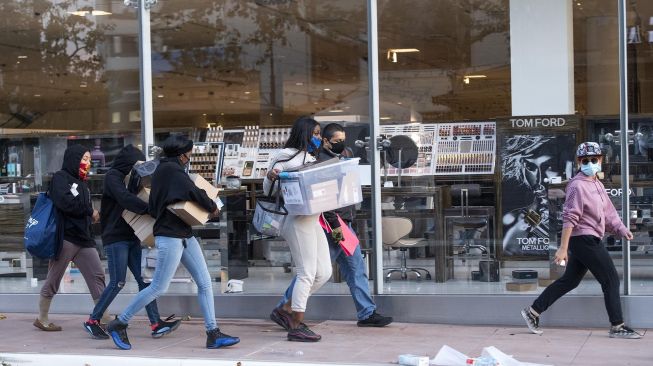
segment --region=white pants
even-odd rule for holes
[[[332,267],[328,243],[323,230],[318,221],[319,215],[301,216],[288,215],[281,233],[283,238],[288,242],[295,265],[297,277],[292,296],[292,311],[305,312],[308,298],[325,284],[332,275]]]

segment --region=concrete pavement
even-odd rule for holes
[[[46,333],[33,327],[34,314],[4,313],[8,317],[0,322],[0,361],[13,366],[20,362],[8,360],[8,355],[19,354],[30,358],[32,366],[39,366],[39,358],[50,365],[113,365],[150,364],[146,360],[153,361],[159,366],[189,364],[234,365],[249,366],[260,364],[275,365],[324,363],[337,365],[354,364],[379,365],[396,365],[398,355],[408,353],[433,357],[442,346],[446,344],[470,356],[478,356],[484,347],[494,346],[522,361],[554,365],[653,365],[653,337],[645,337],[640,340],[619,340],[607,338],[607,329],[577,329],[547,328],[542,336],[532,335],[523,327],[464,326],[428,324],[395,323],[386,328],[358,328],[354,322],[340,321],[313,322],[309,325],[324,338],[321,342],[313,344],[287,342],[286,333],[269,320],[233,319],[220,320],[221,331],[242,339],[239,345],[227,349],[209,350],[204,347],[205,338],[202,320],[185,321],[177,331],[160,339],[151,338],[146,318],[138,317],[130,324],[129,334],[133,347],[131,351],[117,350],[111,340],[92,340],[82,328],[83,315],[52,315],[50,319],[64,328],[62,332]]]

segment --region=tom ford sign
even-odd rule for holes
[[[523,133],[527,134],[540,133],[549,133],[557,131],[563,131],[576,130],[578,127],[578,117],[575,115],[538,115],[536,116],[514,116],[499,118],[497,121],[499,131],[511,131],[508,133]]]

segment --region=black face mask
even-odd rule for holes
[[[336,154],[341,154],[345,149],[345,145],[344,141],[339,141],[341,142],[334,143],[330,143],[331,145],[331,151]]]

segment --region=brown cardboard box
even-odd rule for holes
[[[536,291],[538,286],[536,282],[523,283],[513,282],[509,282],[507,283],[506,284],[506,290],[511,291],[517,291],[521,292],[528,291]]]
[[[155,221],[155,219],[148,215],[139,215],[125,209],[122,214],[123,219],[134,229],[134,233],[139,239],[143,243],[150,247],[154,246],[153,228]],[[139,192],[138,197],[148,203],[150,191],[148,188],[144,188]]]
[[[140,215],[137,214],[132,212],[125,209],[122,214],[122,218],[131,226],[131,222],[135,221]],[[138,197],[145,202],[149,202],[149,198],[150,190],[151,189],[145,188],[139,192]]]
[[[178,203],[168,206],[168,209],[183,220],[183,221],[192,226],[199,226],[205,224],[209,218],[209,213],[201,207],[196,202],[178,202]],[[197,187],[204,190],[211,199],[215,199],[218,197],[219,189],[215,187],[198,174],[190,174],[190,177]]]
[[[156,220],[148,215],[141,215],[138,219],[134,221],[131,225],[134,230],[135,234],[141,242],[149,247],[154,247],[155,245],[154,237],[153,232],[153,227]]]

